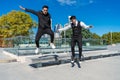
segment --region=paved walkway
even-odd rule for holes
[[[72,68],[70,63],[59,65],[52,66],[39,68],[34,68],[25,63],[15,62],[10,63],[2,62],[0,64],[0,80],[120,80],[120,75],[119,77],[120,71],[120,56],[113,56],[115,57],[102,58],[90,60],[83,61],[81,64],[80,62],[81,68],[78,68],[77,64],[73,67]],[[7,59],[8,60],[12,59],[11,57],[4,55],[5,54],[0,54],[0,61]],[[115,50],[119,50],[117,46],[116,47],[112,46],[109,46],[110,51],[112,48],[113,50],[111,51]],[[1,48],[0,51],[2,53],[3,50]],[[92,53],[88,55],[93,55],[93,53]]]
[[[39,68],[33,68],[23,63],[13,62],[15,63],[0,63],[0,80],[120,80],[120,75],[119,77],[120,71],[120,56],[115,56],[117,57],[102,58],[93,60],[89,60],[81,63],[81,68],[78,68],[76,64],[75,67],[71,67],[71,65],[70,63],[61,65],[47,67]]]

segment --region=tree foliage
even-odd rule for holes
[[[35,25],[36,27],[36,23],[33,21],[32,21],[31,17],[27,14],[23,12],[19,11],[14,11],[16,10],[12,11],[5,15],[2,15],[0,18],[0,34],[4,36],[4,38],[7,38],[17,36],[22,36],[20,35],[25,36],[27,36],[31,34],[32,33],[31,30]]]
[[[107,40],[108,44],[115,43],[120,43],[120,32],[111,32],[113,33],[110,32],[106,34],[103,34],[102,38]]]
[[[90,38],[95,39],[101,39],[101,37],[95,33],[92,33],[92,37]]]
[[[67,37],[65,38],[71,38],[72,30],[73,29],[69,29],[67,30],[62,32],[61,34],[63,38]]]
[[[86,39],[91,38],[92,38],[92,34],[89,29],[86,29],[82,28],[82,38]]]

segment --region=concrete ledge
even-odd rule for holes
[[[17,62],[22,62],[22,63],[26,61],[25,59],[27,58],[24,56],[22,56],[20,57],[9,52],[5,51],[3,51],[4,54],[11,57],[11,58],[16,59]]]
[[[67,59],[65,60],[61,60],[53,61],[45,62],[41,62],[29,64],[31,66],[35,68],[37,68],[49,66],[57,65],[61,64],[70,63],[71,59]],[[120,53],[116,53],[112,54],[103,55],[91,56],[82,58],[81,62],[82,61],[91,60],[96,59],[103,58],[116,56],[120,56]]]
[[[15,59],[2,59],[1,61],[0,59],[0,63],[8,63],[13,62],[17,62],[17,60]]]
[[[10,56],[14,59],[16,59],[16,61],[22,62],[23,64],[23,62],[28,64],[29,65],[36,68],[41,67],[56,65],[68,63],[70,63],[71,59],[71,53],[60,53],[52,54],[48,54],[40,55],[42,54],[37,55],[25,56],[18,56],[13,54],[6,51],[3,51],[3,53]],[[83,51],[83,55],[85,56],[82,57],[82,61],[87,60],[97,59],[102,58],[114,56],[119,56],[120,54],[118,51],[101,50],[98,50],[94,51]],[[78,55],[78,52],[76,52],[76,59]]]
[[[65,56],[67,55],[61,55],[63,56],[59,55],[58,59],[56,60],[53,58],[50,60],[49,58],[50,57],[45,57],[47,58],[46,59],[48,58],[49,59],[48,62],[47,60],[45,61],[40,60],[42,59],[36,59],[39,61],[33,61],[35,60],[33,59],[30,60],[34,60],[30,62],[32,63],[29,65],[35,68],[48,66],[57,65],[61,64],[70,63],[71,59],[70,55]],[[102,54],[104,53],[100,54],[100,52],[95,54],[95,52],[93,56],[93,54],[91,55],[82,57],[81,61],[91,60],[96,59],[109,57],[118,56],[120,55],[120,53],[116,51],[111,51],[113,52],[106,51],[106,53]],[[78,55],[79,54],[76,54],[76,60]],[[86,53],[86,55],[87,55],[87,54]]]

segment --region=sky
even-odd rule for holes
[[[120,0],[0,0],[0,16],[4,15],[13,10],[23,11],[19,8],[19,5],[21,5],[26,8],[32,9],[37,11],[41,10],[43,5],[48,5],[49,7],[49,13],[51,14],[52,20],[52,24],[53,28],[56,24],[61,24],[63,25],[68,22],[68,16],[74,15],[76,16],[78,20],[83,21],[84,23],[88,25],[92,25],[94,26],[90,31],[99,35],[102,36],[102,35],[112,31],[113,32],[120,32],[120,4],[119,6]],[[30,13],[26,12],[28,15],[29,13],[33,20],[37,22],[38,20],[38,18],[34,15]],[[36,30],[35,31],[36,33]]]

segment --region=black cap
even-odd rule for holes
[[[41,8],[43,9],[44,8],[48,8],[46,9],[50,8],[46,5],[45,5]]]
[[[70,20],[75,19],[76,19],[76,16],[72,16],[71,15]]]

